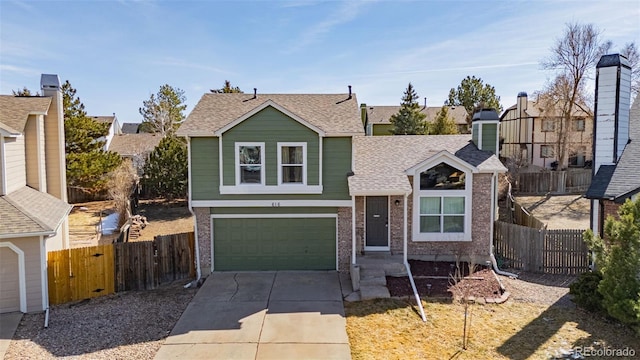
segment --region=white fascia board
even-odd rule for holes
[[[442,150],[429,158],[407,169],[405,172],[408,175],[414,175],[418,172],[427,168],[437,165],[442,162],[452,165],[457,168],[474,173],[478,173],[479,172],[478,168],[470,164],[447,151],[446,150]]]
[[[196,208],[219,207],[352,207],[352,201],[350,200],[282,200],[274,199],[272,200],[192,200],[192,206]]]

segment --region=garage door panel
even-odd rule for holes
[[[301,270],[308,269],[321,270],[335,269],[336,245],[336,227],[335,218],[258,218],[226,219],[214,219],[214,265],[216,270]]]
[[[18,256],[14,251],[7,247],[0,247],[0,313],[20,311],[19,278],[18,264],[19,264]]]

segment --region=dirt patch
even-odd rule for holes
[[[148,224],[140,233],[140,237],[130,241],[144,241],[153,240],[154,236],[194,231],[194,222],[193,217],[189,211],[186,200],[167,201],[163,200],[139,200],[138,213],[146,217]],[[93,202],[74,204],[74,208],[69,216],[69,231],[71,248],[91,246],[102,244],[111,243],[116,236],[101,236],[99,232],[101,219],[114,212],[113,201],[98,201]]]
[[[561,195],[559,196],[520,196],[516,197],[516,201],[523,206],[537,218],[547,225],[549,229],[585,229],[589,228],[590,211],[590,201],[581,195]]]
[[[473,274],[469,275],[469,267],[467,263],[461,263],[460,270],[464,278],[456,283],[453,276],[456,272],[456,265],[452,262],[440,262],[409,260],[416,287],[420,296],[428,298],[452,298],[456,296],[472,296],[478,298],[498,298],[503,294],[500,284],[491,270],[480,266]],[[398,297],[413,296],[413,291],[408,277],[387,277],[387,287],[391,295]]]

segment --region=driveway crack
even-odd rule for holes
[[[234,292],[230,299],[230,301],[234,299],[234,298],[237,294],[239,291],[239,284],[237,279],[238,273],[235,273],[233,277],[234,282],[236,287]]]

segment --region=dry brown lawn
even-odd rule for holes
[[[464,308],[461,304],[423,301],[428,322],[422,322],[414,306],[403,300],[393,299],[380,299],[345,304],[348,332],[353,360],[364,359],[546,359],[558,357],[580,347],[623,349],[627,347],[635,350],[636,355],[640,354],[640,341],[629,328],[600,316],[585,312],[572,305],[558,304],[550,305],[517,302],[510,300],[503,304],[472,305],[470,335],[466,351],[462,349],[462,340]]]
[[[147,218],[148,224],[141,232],[139,238],[131,241],[143,241],[152,240],[155,236],[193,231],[193,218],[188,209],[186,200],[177,200],[169,202],[162,200],[140,200],[138,212]],[[101,218],[114,212],[113,204],[110,200],[75,204],[69,218],[70,229],[69,230],[71,247],[78,247],[93,246],[106,243],[111,243],[115,236],[103,236],[98,240],[98,227]]]
[[[527,209],[537,218],[548,225],[548,229],[585,229],[589,228],[590,210],[590,201],[580,195],[555,195],[551,196],[517,196],[516,201]]]

